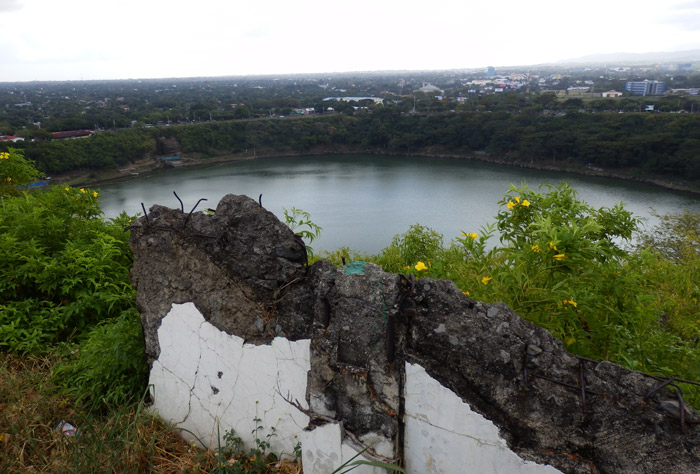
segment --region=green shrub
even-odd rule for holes
[[[136,400],[144,394],[147,384],[148,375],[141,321],[137,310],[125,311],[116,318],[102,322],[88,331],[87,335],[73,352],[75,356],[66,361],[61,361],[56,367],[54,379],[64,392],[74,397],[89,410],[98,410],[123,406]]]
[[[20,196],[3,199],[0,209],[0,310],[0,347],[16,351],[35,352],[57,342],[74,340],[98,322],[115,317],[134,307],[134,292],[130,285],[129,274],[131,263],[128,236],[122,229],[129,217],[123,216],[111,222],[102,221],[96,191],[66,187],[51,187],[50,189],[31,192],[23,191]]]
[[[41,175],[36,169],[31,161],[26,158],[21,150],[17,150],[13,148],[9,148],[6,152],[0,152],[0,198],[20,195],[22,187],[37,181]]]
[[[495,223],[475,231],[464,232],[446,249],[438,241],[436,232],[417,225],[395,237],[391,245],[373,259],[388,271],[411,272],[417,276],[450,279],[466,294],[475,299],[491,302],[503,301],[524,318],[550,331],[572,352],[583,356],[620,363],[632,369],[700,381],[700,320],[697,315],[700,274],[699,218],[689,217],[667,220],[643,242],[654,251],[640,248],[633,252],[623,249],[636,230],[639,221],[621,206],[596,209],[581,201],[566,183],[537,192],[526,187],[511,187],[504,198]],[[691,400],[700,401],[697,388],[687,387]],[[501,245],[489,246],[497,228]]]
[[[443,235],[428,227],[425,227],[419,224],[415,224],[410,226],[409,230],[403,234],[397,235],[393,238],[392,243],[382,251],[376,262],[381,265],[386,271],[393,272],[400,272],[415,264],[419,261],[425,262],[434,260],[443,250]]]
[[[77,348],[70,360],[57,365],[57,381],[72,395],[83,401],[91,408],[120,405],[142,395],[145,388],[146,367],[140,321],[135,305],[135,293],[130,284],[131,253],[128,244],[128,234],[123,231],[130,219],[124,214],[110,221],[103,220],[96,191],[85,188],[78,189],[66,186],[53,186],[46,189],[24,190],[13,187],[14,193],[0,188],[0,350],[29,353],[50,352],[57,344],[66,342]],[[35,179],[38,175],[30,162],[13,150],[0,156],[0,173],[13,172],[10,182],[17,184]]]

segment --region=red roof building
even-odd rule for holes
[[[74,131],[66,131],[52,132],[53,139],[66,139],[84,137],[89,136],[94,132],[91,130],[76,130]]]

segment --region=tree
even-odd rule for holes
[[[16,196],[20,194],[21,188],[37,181],[41,174],[34,166],[31,160],[26,159],[22,151],[10,147],[7,152],[0,152],[0,199],[9,196]]]

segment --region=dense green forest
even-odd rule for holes
[[[612,172],[619,171],[692,183],[700,178],[700,117],[694,114],[594,113],[571,112],[556,116],[526,112],[476,112],[432,114],[404,114],[390,108],[376,108],[352,116],[343,114],[312,118],[241,120],[98,133],[90,138],[58,141],[19,142],[13,145],[24,150],[27,157],[35,161],[40,171],[53,174],[79,169],[104,169],[123,165],[156,153],[156,139],[161,137],[176,138],[185,155],[209,157],[237,153],[257,153],[366,152],[420,154],[440,153],[464,155],[480,152],[486,157],[508,163],[528,163],[580,168],[593,167]],[[9,145],[2,143],[0,149],[5,151]]]

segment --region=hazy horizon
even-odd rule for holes
[[[527,2],[505,0],[496,8],[485,3],[470,5],[442,0],[431,2],[358,0],[351,6],[312,0],[294,3],[275,0],[265,3],[242,2],[235,4],[217,0],[203,0],[196,2],[153,0],[147,1],[123,0],[117,4],[103,5],[85,0],[0,0],[0,36],[3,46],[0,52],[0,82],[137,79],[308,74],[335,74],[376,71],[423,71],[509,67],[556,63],[572,58],[616,52],[639,53],[700,49],[700,0],[670,0],[666,2],[592,0],[581,6],[550,0]]]

